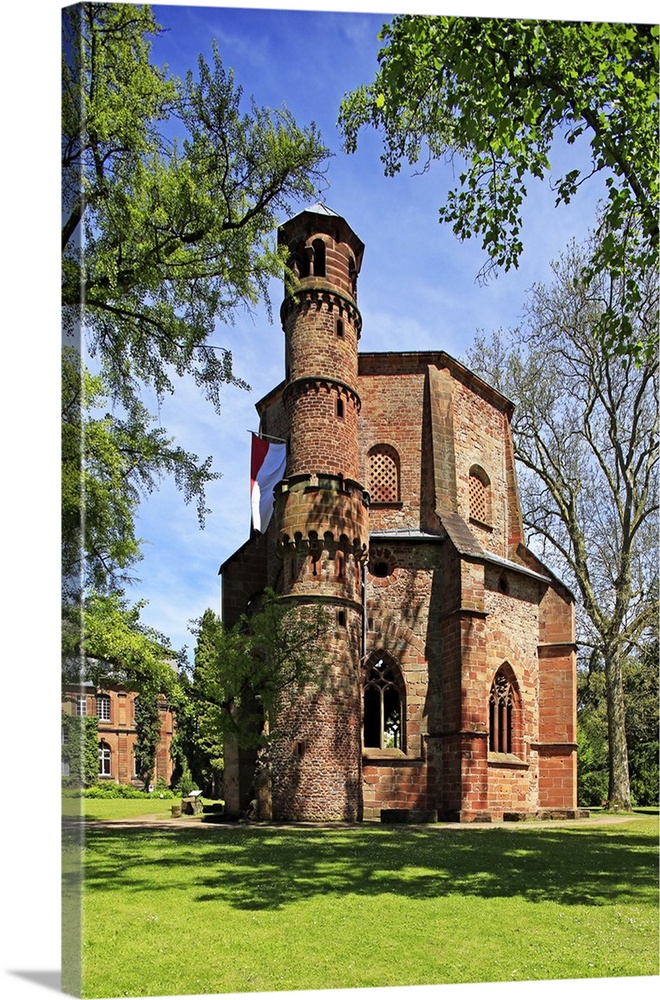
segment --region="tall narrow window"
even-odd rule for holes
[[[377,445],[370,450],[368,457],[369,479],[369,492],[373,503],[394,503],[399,501],[399,458],[395,449],[388,445]]]
[[[312,245],[313,249],[314,273],[314,277],[325,277],[326,273],[326,254],[325,243],[320,239],[316,239]]]
[[[469,477],[469,517],[483,524],[490,525],[492,516],[491,511],[490,481],[484,470],[477,466],[473,466],[470,470]]]
[[[342,418],[344,417],[344,401],[338,397],[336,403],[336,409],[337,417]]]
[[[111,777],[111,747],[104,741],[99,742],[99,776],[106,777]]]
[[[508,671],[500,667],[494,678],[491,686],[489,702],[489,751],[496,753],[514,753],[514,733],[516,705],[516,696],[513,681]]]
[[[404,688],[403,681],[397,665],[386,656],[379,656],[372,654],[367,672],[364,689],[364,715],[363,738],[365,748],[372,749],[403,748]]]
[[[76,715],[81,716],[87,716],[87,695],[76,695]]]
[[[356,265],[354,260],[351,256],[349,259],[349,278],[351,289],[352,294],[355,298],[356,293],[357,275],[357,270]]]
[[[299,277],[304,278],[309,277],[311,266],[311,257],[313,252],[310,247],[303,247],[300,252],[299,261]]]
[[[344,337],[344,324],[342,319],[338,318],[336,322],[336,333],[337,337],[342,338]]]
[[[100,721],[110,721],[110,696],[106,694],[98,694],[96,700],[96,714]]]

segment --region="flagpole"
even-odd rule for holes
[[[281,443],[286,444],[286,440],[281,438],[265,434],[261,432],[254,432],[248,429],[247,432],[251,434],[254,434],[260,438],[272,441]]]

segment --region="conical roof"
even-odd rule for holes
[[[342,218],[339,214],[318,200],[315,204],[303,210],[308,212],[321,215],[325,215],[333,217]]]

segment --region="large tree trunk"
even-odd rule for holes
[[[625,708],[621,654],[617,644],[604,650],[608,729],[609,778],[608,804],[610,809],[630,810],[631,804],[629,769],[625,719]]]

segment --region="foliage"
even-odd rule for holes
[[[268,279],[283,274],[283,262],[271,244],[279,213],[289,211],[291,201],[313,195],[326,152],[314,125],[299,129],[287,108],[271,111],[250,103],[249,111],[241,110],[242,91],[224,68],[215,44],[210,68],[200,56],[197,79],[190,71],[183,83],[150,63],[150,38],[161,32],[149,6],[85,3],[63,10],[64,52],[62,80],[63,260],[63,300],[66,329],[73,332],[82,321],[91,355],[102,358],[107,389],[131,414],[141,387],[152,387],[159,395],[173,390],[172,375],[190,374],[218,409],[220,384],[235,382],[230,353],[207,342],[217,320],[230,321],[237,307],[265,298]],[[173,138],[178,126],[182,140]]]
[[[135,699],[134,708],[134,718],[137,736],[135,746],[136,772],[143,781],[144,790],[148,790],[154,775],[158,745],[160,741],[161,729],[161,724],[159,698],[159,688],[152,683],[142,685],[139,696]]]
[[[174,798],[174,793],[165,787],[157,789],[151,792],[147,790],[137,788],[131,785],[123,785],[112,782],[107,782],[84,789],[81,794],[84,799],[149,799]]]
[[[65,780],[67,785],[80,787],[93,785],[97,780],[99,772],[99,760],[97,719],[93,716],[82,716],[62,714],[62,738],[61,755],[62,761],[68,764],[69,775]]]
[[[208,342],[217,320],[230,323],[237,310],[265,297],[269,278],[283,275],[284,261],[272,244],[278,218],[296,199],[312,196],[327,154],[314,125],[300,129],[286,108],[273,111],[244,103],[241,90],[223,66],[216,46],[211,67],[200,57],[197,75],[178,81],[150,62],[151,39],[161,31],[148,5],[83,3],[63,9],[62,124],[62,294],[65,339],[63,386],[63,598],[65,668],[81,675],[86,658],[95,658],[141,683],[151,675],[167,682],[160,641],[139,622],[140,603],[130,607],[122,592],[141,553],[134,521],[139,502],[170,474],[188,502],[194,499],[201,526],[205,518],[205,486],[216,477],[205,460],[175,444],[150,416],[143,401],[173,391],[177,377],[190,376],[217,409],[222,384],[246,385],[234,375],[230,352]],[[93,357],[94,375],[82,362]]]
[[[213,714],[205,703],[193,699],[190,695],[191,683],[186,674],[181,674],[178,695],[172,702],[176,723],[175,731],[171,743],[171,755],[175,765],[172,783],[184,793],[183,788],[189,790],[198,787],[209,797],[218,797],[222,787],[223,765],[223,730],[215,728]]]
[[[191,792],[197,788],[197,784],[188,768],[184,767],[180,778],[175,787],[176,794],[182,797],[188,796]]]
[[[63,624],[64,668],[65,680],[74,681],[83,672],[87,679],[99,683],[103,679],[114,679],[126,684],[131,690],[141,690],[146,685],[153,685],[166,695],[175,688],[177,680],[173,665],[176,655],[170,648],[166,638],[154,629],[141,622],[140,613],[146,602],[141,601],[131,606],[123,595],[114,593],[104,595],[92,593],[86,597],[83,607],[73,606],[67,609]]]
[[[162,428],[149,428],[152,420],[144,407],[136,403],[129,417],[124,419],[103,410],[110,400],[102,375],[93,375],[82,366],[77,350],[66,348],[63,353],[62,396],[62,573],[71,595],[88,588],[104,592],[131,581],[127,571],[140,559],[140,539],[136,537],[135,518],[140,500],[152,492],[164,475],[172,474],[188,502],[195,497],[201,524],[206,513],[203,501],[205,485],[218,476],[210,471],[211,458],[200,463],[197,456],[186,452],[166,437]]]
[[[199,737],[212,752],[218,753],[224,736],[231,735],[242,745],[259,745],[274,735],[281,701],[285,693],[298,691],[311,682],[322,683],[324,660],[322,637],[327,627],[327,616],[321,605],[299,603],[266,590],[260,609],[244,616],[232,627],[228,627],[208,608],[196,625],[195,665],[189,695],[199,722]]]
[[[461,240],[480,234],[488,260],[483,272],[517,266],[523,247],[521,214],[529,180],[550,175],[552,143],[560,137],[573,151],[573,166],[553,182],[558,204],[570,202],[580,186],[596,175],[603,176],[607,192],[603,221],[605,236],[583,268],[586,282],[605,270],[621,278],[621,309],[603,311],[600,320],[606,345],[638,356],[655,353],[658,329],[634,329],[630,316],[638,311],[643,294],[637,279],[656,269],[658,253],[658,25],[402,15],[383,27],[380,36],[384,43],[375,80],[343,98],[339,121],[348,151],[355,151],[359,129],[367,123],[383,132],[385,174],[394,175],[405,160],[414,165],[426,156],[425,169],[443,156],[459,154],[462,164],[458,187],[450,191],[439,214]],[[580,152],[588,138],[591,165],[584,170]]]
[[[543,826],[536,823],[510,824],[508,829],[388,828],[379,824],[333,829],[224,826],[157,829],[90,828],[85,835],[85,922],[82,934],[84,995],[139,996],[205,994],[388,987],[452,983],[477,983],[658,975],[658,815],[609,824],[574,821]],[[382,931],[397,912],[396,962]]]
[[[626,732],[630,772],[631,802],[636,806],[657,805],[659,793],[658,782],[658,674],[657,639],[624,662],[623,673],[625,704]],[[578,784],[579,804],[585,806],[599,805],[608,800],[608,746],[605,680],[602,663],[594,656],[589,669],[580,671],[578,677]]]
[[[659,804],[659,706],[658,645],[657,635],[654,641],[644,647],[639,655],[632,659],[626,666],[624,681],[626,692],[626,731],[628,739],[632,798],[638,805]]]
[[[607,801],[609,780],[609,763],[607,733],[607,718],[604,670],[596,668],[597,657],[592,657],[591,670],[578,670],[578,804],[584,807],[599,806]]]
[[[604,663],[607,700],[610,765],[608,800],[626,809],[630,804],[623,671],[625,659],[647,636],[658,616],[657,567],[658,363],[654,356],[635,362],[612,351],[604,340],[599,322],[604,308],[624,309],[624,298],[618,278],[604,275],[595,276],[587,287],[580,279],[591,248],[572,245],[554,266],[555,281],[552,287],[534,286],[526,309],[524,326],[507,337],[498,332],[489,343],[480,338],[470,354],[470,364],[516,403],[513,427],[524,519],[532,543],[577,592],[581,602],[578,608],[578,638],[584,651],[593,651]],[[643,282],[644,304],[630,319],[640,336],[657,320],[657,278]]]

